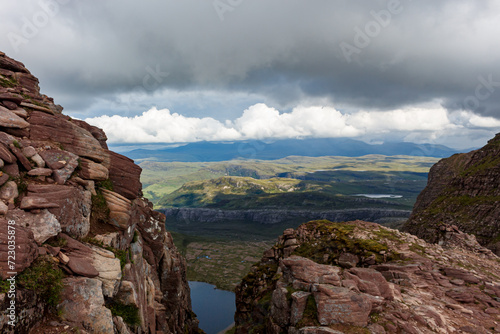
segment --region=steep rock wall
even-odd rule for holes
[[[189,287],[186,280],[186,263],[175,247],[164,225],[165,216],[152,210],[152,204],[142,197],[140,179],[141,169],[129,159],[107,149],[106,137],[103,131],[82,121],[72,119],[62,114],[62,108],[54,103],[53,99],[39,93],[38,80],[20,63],[0,52],[0,271],[3,289],[0,293],[0,333],[56,333],[66,331],[78,331],[82,333],[198,333],[198,322],[191,308]],[[16,284],[16,319],[14,327],[9,322],[9,285],[6,279],[15,276]],[[7,256],[9,248],[9,226],[15,226],[15,264],[12,268]],[[17,271],[17,276],[9,274]]]
[[[457,154],[442,160],[432,167],[429,174],[428,184],[418,197],[410,218],[402,229],[430,242],[438,242],[442,232],[440,226],[448,224],[455,225],[461,230],[467,233],[474,234],[480,244],[493,250],[496,254],[500,254],[500,134],[497,134],[487,145],[478,150],[463,154]]]

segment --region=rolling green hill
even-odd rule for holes
[[[139,165],[143,168],[142,178],[144,195],[154,203],[156,208],[180,206],[201,207],[214,204],[214,197],[219,202],[228,200],[234,203],[234,199],[250,195],[257,195],[260,186],[264,194],[286,193],[284,191],[271,191],[270,189],[282,183],[295,184],[292,195],[288,194],[288,198],[296,198],[297,192],[316,191],[333,195],[378,194],[395,194],[403,196],[406,200],[406,205],[412,206],[416,196],[425,185],[428,170],[439,159],[426,157],[394,156],[368,155],[361,157],[303,157],[293,156],[276,160],[236,160],[221,162],[144,162]],[[200,195],[202,191],[189,191],[196,185],[189,182],[218,179],[225,176],[244,177],[239,181],[245,183],[246,193],[242,194],[243,189],[219,190],[213,181],[197,186],[205,189],[210,195]],[[267,183],[260,183],[256,180],[273,179]],[[226,179],[217,182],[230,182]],[[270,196],[274,199],[279,196]]]

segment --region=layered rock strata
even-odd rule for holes
[[[164,225],[165,216],[152,210],[152,204],[142,197],[140,178],[141,169],[132,160],[108,150],[103,131],[86,123],[63,115],[61,107],[39,92],[38,80],[23,65],[0,52],[0,274],[3,281],[11,276],[8,272],[17,272],[16,310],[16,326],[10,326],[7,311],[10,301],[4,289],[5,281],[0,292],[0,333],[57,333],[66,331],[85,333],[198,333],[197,320],[191,309],[185,261],[176,249]],[[15,225],[15,266],[10,267],[7,251],[9,246],[8,229]],[[40,285],[46,275],[54,275],[54,281]],[[61,286],[61,291],[50,289],[49,285]]]
[[[431,168],[427,186],[418,197],[410,218],[402,229],[415,235],[431,243],[439,242],[443,236],[442,225],[455,225],[463,232],[475,235],[479,243],[500,255],[500,134],[498,134],[481,149],[467,153],[454,155],[440,161]]]
[[[460,232],[454,227],[448,226],[448,234],[442,245],[430,244],[412,235],[383,227],[377,224],[358,221],[346,223],[332,223],[328,221],[312,221],[295,229],[287,229],[274,247],[265,252],[262,259],[241,282],[236,289],[237,298],[236,333],[398,333],[495,333],[500,331],[500,259],[489,250],[480,246],[474,237]]]

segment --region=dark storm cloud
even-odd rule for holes
[[[500,117],[500,49],[497,41],[500,30],[500,6],[497,1],[451,0],[436,1],[426,0],[351,1],[311,0],[307,1],[221,0],[214,1],[174,0],[118,1],[23,0],[5,5],[1,14],[1,50],[25,63],[41,80],[43,89],[71,110],[83,112],[100,99],[112,100],[115,95],[141,91],[146,98],[163,89],[186,91],[205,90],[226,91],[229,97],[233,92],[247,92],[262,96],[263,101],[284,108],[290,108],[306,100],[325,100],[345,108],[384,109],[397,108],[438,99],[450,110],[466,108],[479,114]],[[39,18],[47,12],[47,23]],[[29,23],[35,28],[29,33]],[[236,117],[242,110],[235,110]]]

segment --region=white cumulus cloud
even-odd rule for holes
[[[495,119],[476,115],[470,112],[451,113],[439,106],[415,107],[411,108],[385,111],[361,111],[349,113],[342,112],[332,107],[308,106],[310,107],[298,106],[288,113],[284,113],[263,103],[258,103],[244,110],[239,118],[222,122],[210,117],[187,117],[166,109],[153,108],[135,117],[113,116],[103,116],[85,119],[88,123],[102,128],[106,133],[111,143],[177,143],[203,141],[230,141],[255,139],[259,140],[274,139],[321,137],[344,137],[375,138],[384,140],[409,140],[419,142],[437,142],[448,134],[459,133],[464,136],[469,132],[480,128],[491,132],[496,127],[500,127],[500,122]]]

